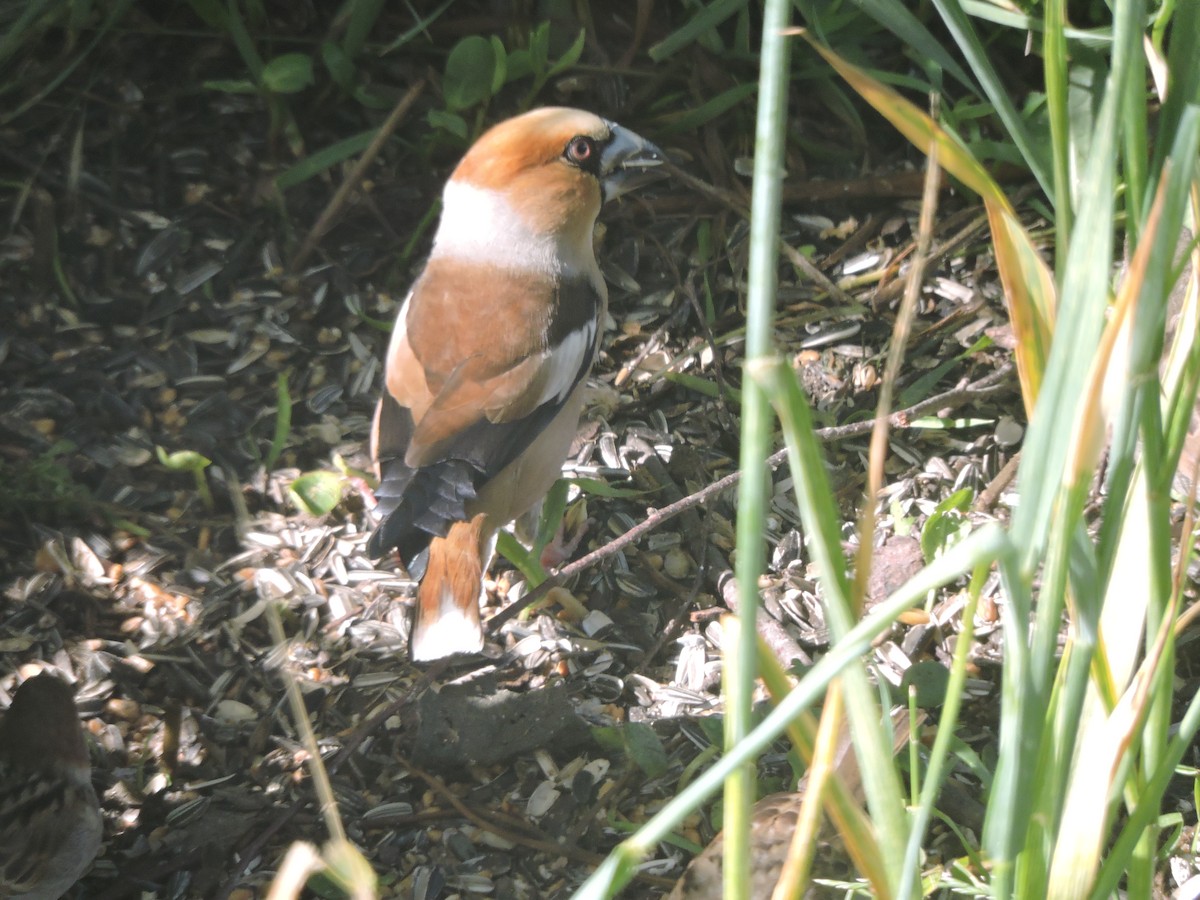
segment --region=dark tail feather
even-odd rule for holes
[[[382,462],[382,480],[375,494],[381,519],[367,546],[368,555],[379,559],[395,547],[412,575],[417,567],[424,568],[422,557],[433,537],[445,536],[454,522],[468,520],[465,507],[476,495],[474,480],[480,474],[475,467],[463,460],[448,460],[415,471],[398,459]]]

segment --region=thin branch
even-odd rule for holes
[[[400,696],[360,723],[345,740],[342,746],[326,766],[329,773],[335,774],[343,763],[349,758],[362,742],[387,720],[415,701],[449,666],[449,660],[439,660],[426,669]],[[280,811],[273,821],[238,852],[239,860],[247,862],[257,859],[263,852],[269,840],[310,803],[310,798],[303,796],[294,800],[291,805]],[[214,896],[215,900],[226,900],[246,874],[244,865],[235,865],[229,876]]]
[[[421,80],[414,84],[399,100],[368,147],[338,188],[306,236],[299,250],[289,264],[289,271],[296,272],[301,268],[327,230],[341,211],[351,191],[359,185],[386,142],[402,122],[425,87],[425,81]]]
[[[665,169],[672,179],[709,198],[744,219],[749,221],[749,210],[743,198],[696,177],[674,165],[668,163]],[[851,304],[856,301],[822,272],[806,257],[781,238],[778,245],[790,263],[828,294],[844,304]]]
[[[682,513],[703,504],[739,483],[741,472],[735,471],[700,490],[662,508],[649,508],[645,519],[623,534],[550,575],[545,581],[488,620],[489,628],[498,627],[545,597],[549,590],[623,549]],[[912,419],[931,411],[957,407],[1003,389],[1014,368],[1010,362],[975,382],[947,391],[891,414],[888,418],[891,427],[907,428]],[[815,435],[826,441],[837,441],[869,434],[875,425],[873,420],[818,429]],[[766,462],[775,469],[787,459],[786,447],[769,456]]]

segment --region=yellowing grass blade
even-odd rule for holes
[[[1137,672],[1132,683],[1109,716],[1090,730],[1087,738],[1080,740],[1050,868],[1048,900],[1072,900],[1088,896],[1102,861],[1102,852],[1110,823],[1108,808],[1115,784],[1135,733],[1141,728],[1150,696],[1150,689],[1173,624],[1173,614],[1164,617],[1153,647]]]
[[[1053,275],[1007,202],[993,202],[985,197],[984,201],[993,238],[993,245],[997,266],[1016,343],[1015,354],[1026,414],[1031,417],[1040,389],[1053,332],[1057,294]]]
[[[1152,570],[1150,511],[1145,469],[1138,463],[1121,523],[1121,532],[1101,614],[1100,635],[1093,673],[1103,679],[1098,685],[1099,697],[1115,698],[1128,683],[1140,654],[1148,599],[1147,573]],[[1117,399],[1127,392],[1129,346],[1142,288],[1162,214],[1169,178],[1162,179],[1137,249],[1122,280],[1110,318],[1098,348],[1088,394],[1093,400],[1082,407],[1085,423],[1076,428],[1073,452],[1069,455],[1064,476],[1074,483],[1092,477],[1097,457],[1105,443],[1108,426],[1117,412]],[[1093,689],[1082,724],[1086,729],[1097,695]]]
[[[1081,716],[1077,758],[1072,766],[1059,834],[1051,864],[1049,897],[1086,897],[1099,868],[1102,848],[1108,833],[1107,809],[1134,733],[1142,725],[1153,675],[1163,652],[1173,616],[1165,616],[1154,647],[1130,684],[1142,640],[1149,589],[1147,575],[1151,568],[1148,484],[1140,464],[1130,488],[1114,565],[1101,615],[1100,635],[1092,668],[1093,680]],[[1104,399],[1106,378],[1116,391],[1124,393],[1128,369],[1126,350],[1162,212],[1169,179],[1163,178],[1146,222],[1143,237],[1123,279],[1112,312],[1096,352],[1064,471],[1064,481],[1073,486],[1092,477],[1100,450],[1105,446],[1109,422],[1117,410]],[[1108,698],[1121,696],[1110,715]]]
[[[791,32],[800,35],[870,104],[923,153],[933,144],[937,144],[939,165],[982,198],[988,211],[998,267],[1017,346],[1016,359],[1027,411],[1031,413],[1044,369],[1052,334],[1056,297],[1053,275],[1038,253],[1030,237],[1020,224],[1008,199],[987,171],[955,137],[943,129],[929,116],[898,93],[820,44],[801,28]]]
[[[856,91],[922,152],[932,143],[938,144],[939,164],[983,199],[993,201],[1011,209],[1006,197],[986,170],[956,138],[937,125],[928,115],[891,88],[874,79],[867,73],[817,42],[803,29],[796,29],[791,32],[802,36],[838,73]]]
[[[1179,314],[1164,370],[1161,375],[1164,396],[1169,398],[1173,395],[1183,376],[1184,367],[1195,342],[1200,336],[1200,264],[1200,245],[1193,244],[1189,251],[1191,269],[1186,278],[1182,291]],[[1191,204],[1191,232],[1185,231],[1185,235],[1195,233],[1195,224],[1200,218],[1200,187],[1193,183],[1190,190]]]
[[[1090,480],[1106,440],[1107,427],[1116,412],[1115,403],[1107,399],[1106,381],[1119,396],[1125,393],[1125,381],[1128,377],[1128,349],[1134,317],[1154,242],[1153,238],[1161,217],[1167,179],[1163,178],[1136,253],[1127,270],[1093,359],[1084,401],[1079,406],[1079,417],[1072,432],[1072,442],[1063,475],[1066,485],[1077,488],[1081,479]]]
[[[856,869],[870,883],[873,897],[891,897],[876,833],[862,806],[860,783],[856,773],[852,784],[848,784],[841,773],[835,771],[824,794],[825,809]],[[758,659],[760,675],[776,703],[786,696],[791,686],[774,653],[760,640]],[[786,734],[807,764],[811,764],[816,749],[818,724],[812,713],[805,711],[789,725]]]

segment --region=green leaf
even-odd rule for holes
[[[339,163],[365,150],[378,132],[373,130],[346,138],[330,146],[314,152],[304,159],[280,173],[276,178],[276,186],[281,190],[285,190],[311,178]]]
[[[392,41],[379,55],[383,56],[391,53],[412,40],[426,30],[428,26],[434,22],[453,4],[454,0],[445,0],[442,4]]]
[[[245,22],[242,18],[237,3],[229,2],[227,6],[228,14],[226,18],[225,27],[253,79],[257,82],[261,81],[261,75],[264,64]]]
[[[509,53],[506,60],[506,83],[525,78],[533,74],[533,64],[532,57],[528,49],[520,48]]]
[[[550,26],[548,22],[544,22],[531,33],[529,49],[534,73],[540,76],[547,71],[549,60]]]
[[[695,722],[708,740],[711,746],[720,748],[722,746],[724,737],[724,715],[714,715],[698,718]]]
[[[349,19],[343,41],[342,49],[348,58],[352,58],[360,52],[377,20],[386,0],[351,0],[349,7]]]
[[[506,82],[507,62],[507,55],[503,44],[499,38],[494,35],[489,39],[494,56],[494,66],[490,88],[491,95],[498,93]]]
[[[621,488],[599,479],[572,477],[568,481],[579,487],[582,492],[591,495],[608,498],[640,498],[654,492],[628,488]]]
[[[531,587],[536,587],[546,580],[547,575],[541,564],[539,556],[527,549],[510,531],[501,529],[497,535],[496,550],[525,577]]]
[[[219,79],[203,81],[202,86],[207,89],[232,94],[252,94],[258,92],[258,86],[251,82],[243,79]]]
[[[904,536],[912,533],[914,524],[914,517],[910,515],[906,515],[901,504],[894,500],[889,504],[889,508],[894,524],[894,530],[897,535]]]
[[[136,536],[144,538],[149,538],[152,532],[148,529],[131,521],[131,520],[118,517],[110,518],[110,523],[115,527],[121,530],[126,531]]]
[[[979,82],[984,94],[992,104],[1012,140],[1019,149],[1027,164],[1047,195],[1053,196],[1051,166],[1048,149],[1040,139],[1030,132],[1012,100],[1011,86],[995,67],[984,42],[975,30],[963,5],[934,0],[934,5],[941,15],[946,26]],[[920,51],[947,67],[947,71],[969,86],[960,68],[947,58],[944,48],[938,47],[939,42],[931,38],[927,51]],[[911,46],[916,39],[916,29],[926,35],[925,27],[913,21],[913,32],[904,41]],[[876,16],[877,20],[890,29],[896,10],[888,10],[885,17]],[[903,16],[906,21],[913,18],[907,11]]]
[[[591,735],[605,752],[621,752],[628,756],[648,778],[656,778],[666,773],[669,763],[669,758],[659,736],[650,726],[644,723],[628,723],[622,726],[600,726],[591,728]]]
[[[322,857],[327,867],[322,874],[326,875],[342,892],[336,896],[376,896],[377,878],[375,872],[360,850],[344,838],[334,838],[322,849]]]
[[[446,131],[465,141],[468,136],[468,124],[462,117],[452,113],[436,110],[430,110],[427,114],[427,121],[431,127]]]
[[[958,541],[954,540],[970,530],[970,524],[962,514],[969,507],[974,495],[971,489],[965,488],[953,493],[940,503],[930,515],[921,533],[920,541],[923,554],[927,561],[931,561],[942,551]]]
[[[666,380],[698,393],[715,398],[722,395],[721,387],[713,381],[703,377],[684,372],[665,371],[661,376]],[[741,395],[739,391],[726,385],[723,394],[726,401],[737,405],[741,404]]]
[[[320,47],[321,57],[334,82],[345,90],[352,90],[356,69],[350,56],[338,45],[330,41],[323,41]]]
[[[913,381],[901,392],[896,404],[901,408],[914,405],[932,394],[934,388],[947,373],[955,369],[959,361],[958,357],[942,362]]]
[[[68,454],[78,449],[76,444],[72,441],[68,439],[59,439],[44,452],[44,456],[51,459]]]
[[[745,0],[717,0],[699,11],[683,26],[649,49],[648,54],[656,62],[661,62],[693,42],[745,6]]]
[[[187,450],[176,451],[169,454],[160,446],[156,446],[156,453],[160,463],[168,469],[174,471],[199,471],[210,465],[212,461],[198,452]]]
[[[581,29],[575,41],[550,69],[546,77],[553,77],[569,69],[577,63],[582,54],[586,39],[586,31]]]
[[[560,478],[554,483],[541,503],[540,515],[537,524],[537,532],[533,542],[532,551],[540,557],[542,551],[552,541],[563,522],[570,484],[564,479]]]
[[[272,93],[283,94],[297,93],[314,82],[313,62],[311,57],[302,53],[287,53],[272,59],[264,66],[261,76],[263,86]]]
[[[223,31],[227,29],[228,17],[225,7],[217,0],[187,0],[187,4],[192,10],[206,25]]]
[[[662,741],[652,727],[644,723],[629,723],[622,730],[622,736],[627,754],[648,778],[657,778],[666,773],[669,763],[669,759]]]
[[[295,505],[303,511],[315,516],[324,516],[336,507],[341,498],[345,479],[340,473],[321,470],[304,473],[293,481],[289,489],[289,495]]]
[[[757,83],[748,83],[733,87],[709,99],[699,106],[686,111],[673,118],[667,123],[666,130],[670,132],[692,132],[729,110],[753,94],[757,89]]]
[[[918,707],[928,709],[942,706],[945,701],[951,672],[943,664],[930,660],[924,660],[914,664],[905,671],[900,684],[902,702],[906,703],[909,689],[914,688],[916,693],[915,702]]]
[[[621,728],[614,726],[596,726],[591,729],[592,737],[605,752],[615,753],[624,751],[624,743],[621,736]]]
[[[464,110],[477,105],[489,97],[496,63],[493,47],[487,39],[478,35],[471,35],[460,40],[450,52],[445,67],[443,90],[447,108],[452,111]]]
[[[29,43],[29,36],[33,31],[35,25],[50,4],[50,0],[30,0],[20,7],[13,7],[14,11],[19,8],[21,13],[6,17],[6,28],[0,39],[0,61],[4,61],[20,48]]]
[[[277,409],[275,426],[271,445],[264,463],[265,470],[270,472],[278,461],[285,447],[291,429],[292,415],[292,402],[288,384],[289,372],[280,372],[277,376]]]
[[[394,99],[386,96],[370,86],[360,84],[354,86],[351,90],[352,97],[363,106],[369,109],[385,110],[390,109],[394,106]]]

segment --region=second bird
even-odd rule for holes
[[[442,215],[428,262],[401,308],[387,352],[384,391],[375,418],[371,444],[381,481],[376,494],[382,519],[367,548],[374,557],[397,548],[411,574],[421,580],[410,654],[415,661],[427,661],[483,647],[479,608],[483,578],[493,555],[497,530],[537,504],[557,478],[578,426],[584,381],[597,354],[608,293],[593,253],[593,229],[602,204],[651,179],[664,157],[656,147],[635,134],[593,114],[574,109],[543,108],[503,122],[482,135],[459,164],[444,190]]]

